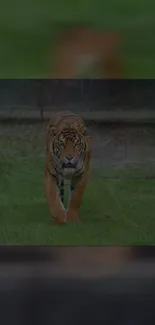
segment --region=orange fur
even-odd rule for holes
[[[54,58],[52,73],[52,78],[75,78],[79,77],[89,69],[96,67],[101,76],[105,78],[124,78],[124,68],[121,55],[121,38],[119,34],[114,32],[105,32],[89,28],[85,26],[76,26],[74,27],[67,28],[61,31],[57,40],[53,48]]]
[[[91,137],[87,135],[85,125],[83,120],[78,116],[72,113],[68,112],[59,112],[51,119],[48,125],[46,135],[46,156],[44,176],[44,180],[45,192],[50,212],[52,216],[57,223],[64,223],[68,220],[69,221],[75,221],[79,220],[78,214],[81,203],[82,198],[85,188],[87,181],[90,161],[91,159]],[[57,172],[55,168],[55,163],[53,159],[52,147],[53,143],[60,147],[60,160],[63,160],[65,156],[70,156],[79,157],[80,155],[78,147],[73,141],[65,137],[65,132],[67,132],[67,136],[75,132],[75,140],[77,131],[79,139],[78,145],[86,144],[86,149],[84,153],[83,168],[83,173],[79,175],[73,174],[71,178],[71,183],[76,186],[70,198],[67,211],[65,209],[61,201],[57,191],[57,185],[56,180]],[[61,149],[61,143],[64,142],[65,146]]]

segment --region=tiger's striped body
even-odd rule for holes
[[[83,192],[86,182],[91,153],[90,142],[91,138],[86,134],[86,130],[84,122],[80,117],[75,114],[68,112],[59,112],[50,121],[47,130],[46,144],[47,146],[45,172],[45,190],[51,213],[55,219],[63,221],[69,219],[74,215],[76,218],[78,214],[79,204],[80,204]],[[66,212],[63,205],[64,203],[64,180],[70,180],[70,189],[71,193],[68,211]],[[56,201],[56,207],[54,206]]]

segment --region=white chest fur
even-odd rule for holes
[[[64,168],[63,173],[64,179],[69,180],[71,180],[73,176],[73,175],[75,172],[75,168]]]

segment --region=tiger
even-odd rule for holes
[[[122,57],[121,49],[122,45],[122,38],[119,32],[111,31],[103,31],[97,28],[93,28],[91,25],[87,27],[87,24],[71,24],[66,27],[62,26],[58,32],[58,36],[53,45],[52,50],[52,54],[53,62],[51,70],[51,78],[77,78],[83,76],[91,77],[88,74],[94,72],[99,74],[101,78],[124,78],[125,74],[124,65]]]
[[[44,177],[44,181],[45,193],[50,213],[52,217],[57,224],[63,224],[69,221],[80,221],[79,214],[79,210],[88,179],[88,175],[92,151],[92,137],[88,133],[84,121],[80,116],[68,111],[63,111],[55,114],[50,120],[47,126],[46,133],[46,153]],[[67,210],[64,206],[64,183],[66,179],[70,184],[70,195]]]

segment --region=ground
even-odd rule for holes
[[[86,0],[65,1],[61,0],[54,1],[48,0],[29,0],[25,1],[15,0],[7,0],[2,6],[0,13],[0,36],[1,40],[0,63],[0,78],[32,78],[49,77],[52,57],[52,45],[54,40],[57,35],[57,25],[67,22],[91,22],[95,27],[99,27],[106,29],[118,30],[122,34],[124,39],[123,46],[123,51],[126,64],[126,76],[133,78],[154,78],[155,74],[155,44],[153,35],[155,34],[155,2],[151,0],[146,1],[144,0],[129,0],[125,1],[121,0],[116,1],[114,0],[105,1],[99,0],[93,0],[89,1],[89,6]]]
[[[116,245],[151,244],[155,244],[155,233],[154,235],[155,221],[154,215],[155,207],[155,186],[154,182],[155,174],[155,153],[154,149],[155,139],[155,132],[153,127],[142,127],[136,128],[132,127],[120,128],[105,127],[96,125],[90,129],[93,137],[93,154],[92,163],[89,180],[80,213],[83,222],[76,224],[69,224],[65,226],[58,226],[53,223],[49,214],[46,201],[44,196],[43,181],[44,155],[44,137],[45,125],[41,124],[33,125],[26,125],[22,124],[18,125],[0,124],[0,153],[1,157],[0,164],[0,244],[20,244],[83,245],[106,245],[111,244]]]

